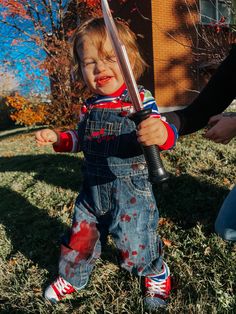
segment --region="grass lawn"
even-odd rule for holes
[[[0,313],[72,313],[91,314],[95,313],[116,314],[135,314],[148,313],[143,309],[140,280],[117,267],[115,248],[110,240],[95,270],[88,285],[78,296],[74,295],[65,301],[53,306],[45,302],[42,295],[44,289],[57,273],[57,265],[59,254],[60,238],[68,228],[73,210],[73,204],[81,185],[81,175],[80,168],[83,156],[68,154],[54,154],[50,148],[39,149],[34,145],[33,133],[4,135],[0,139],[0,295]],[[169,264],[173,278],[174,287],[168,307],[159,313],[236,313],[236,245],[222,240],[214,233],[214,222],[219,208],[226,195],[235,183],[236,165],[236,139],[226,146],[214,144],[202,138],[202,132],[180,139],[174,151],[163,153],[163,161],[171,176],[167,188],[155,188],[155,194],[158,202],[161,217],[159,231],[165,245],[165,259]]]

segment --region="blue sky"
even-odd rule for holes
[[[37,68],[35,63],[32,59],[36,58],[42,61],[45,57],[44,52],[38,48],[35,44],[24,41],[18,45],[12,45],[13,40],[19,38],[19,36],[14,36],[14,35],[10,38],[6,38],[0,41],[0,66],[5,68],[14,73],[20,85],[20,90],[22,94],[27,94],[31,91],[45,93],[49,87],[49,82],[47,76],[41,71]],[[1,27],[0,33],[0,37],[3,38],[2,34],[5,30]],[[29,74],[34,76],[33,80],[28,78]]]
[[[36,67],[36,62],[33,62],[34,58],[41,62],[45,57],[45,53],[36,46],[33,42],[29,42],[29,36],[21,35],[19,43],[15,42],[19,39],[19,34],[14,29],[0,23],[0,66],[7,66],[10,70],[15,72],[17,77],[22,85],[22,93],[26,94],[30,91],[41,92],[47,92],[50,86],[49,81],[45,74]],[[6,19],[6,21],[12,23],[31,36],[35,34],[36,31],[32,21],[36,24],[40,25],[37,36],[42,36],[41,30],[43,29],[45,33],[52,33],[53,26],[58,29],[63,15],[66,14],[68,5],[70,2],[69,0],[53,1],[31,0],[22,3],[27,3],[25,9],[31,17],[30,19],[19,17],[18,13],[15,13],[15,8],[13,5],[13,13],[6,15],[7,9],[0,5],[0,21]],[[28,78],[28,74],[34,75],[34,78]],[[21,10],[21,15],[23,11],[17,6],[16,6],[16,10]],[[23,59],[24,64],[21,63]]]
[[[36,66],[36,64],[33,60],[35,59],[42,60],[45,58],[45,53],[40,49],[33,43],[28,41],[27,37],[23,35],[19,36],[13,29],[6,26],[0,23],[0,67],[10,71],[14,73],[20,85],[20,92],[25,95],[32,91],[36,93],[47,93],[49,89],[49,81],[47,77],[44,72],[39,70]],[[20,38],[20,43],[11,45],[15,42],[15,40],[19,41]],[[33,79],[28,77],[28,75],[32,75]]]

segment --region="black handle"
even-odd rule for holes
[[[158,146],[154,145],[148,146],[144,146],[142,145],[143,150],[148,169],[150,182],[154,184],[159,183],[161,183],[165,181],[169,178],[169,175],[166,171],[163,165],[162,161],[160,157],[160,152]],[[142,121],[148,118],[150,115],[152,111],[151,109],[144,109],[134,113],[130,118],[130,119],[134,121],[136,125],[137,125]]]

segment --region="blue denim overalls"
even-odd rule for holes
[[[157,229],[159,216],[151,186],[144,157],[140,145],[137,141],[135,123],[122,113],[122,109],[93,108],[86,115],[85,119],[79,124],[78,134],[85,160],[83,169],[84,179],[82,190],[75,203],[73,222],[70,236],[67,242],[61,245],[61,255],[59,265],[59,274],[78,289],[86,285],[96,260],[101,254],[101,242],[99,228],[99,222],[102,217],[106,217],[105,222],[120,253],[121,266],[127,270],[140,276],[159,272],[162,266],[161,243],[157,235]]]

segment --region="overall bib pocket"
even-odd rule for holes
[[[93,121],[88,119],[86,124],[84,140],[83,141],[83,149],[86,153],[102,157],[114,156],[118,153],[119,143],[119,136],[121,133],[121,123],[117,122],[112,123],[104,121]]]

